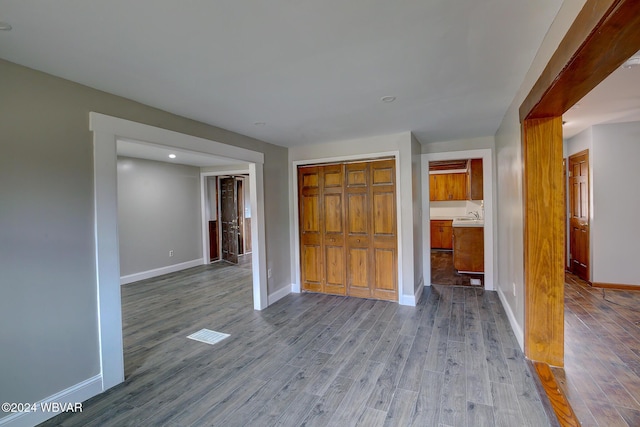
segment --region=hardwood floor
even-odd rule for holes
[[[453,264],[453,252],[449,250],[435,250],[431,249],[431,284],[466,286],[484,286],[484,274],[464,274],[458,273]],[[481,285],[471,285],[470,280],[472,278],[480,280]]]
[[[85,402],[83,413],[62,414],[41,425],[52,426],[232,426],[549,426],[539,395],[496,293],[473,287],[439,286],[427,287],[417,307],[408,307],[389,302],[316,294],[291,294],[261,312],[252,310],[251,269],[218,263],[123,286],[123,303],[126,382]],[[212,346],[185,338],[202,327],[231,334],[228,338]]]
[[[565,368],[552,368],[558,383],[583,426],[640,426],[640,291],[629,291],[595,288],[571,274],[567,274],[565,289]]]

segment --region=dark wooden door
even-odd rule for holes
[[[590,185],[589,180],[589,156],[588,149],[569,157],[569,188],[570,192],[569,201],[569,228],[570,256],[570,268],[572,272],[584,280],[589,281],[589,254],[590,250],[589,243],[589,189]]]
[[[238,254],[245,254],[244,245],[244,238],[245,234],[244,229],[245,226],[244,221],[244,199],[243,180],[238,178],[237,183],[236,191],[237,203],[237,215],[238,237]]]
[[[235,178],[223,178],[220,180],[221,186],[221,216],[222,238],[222,259],[229,262],[236,264],[238,263],[238,220],[237,203],[236,182]]]

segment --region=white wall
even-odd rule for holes
[[[522,84],[507,111],[496,134],[497,184],[497,207],[498,215],[497,222],[498,244],[498,292],[519,343],[523,347],[524,310],[523,227],[522,160],[520,123],[518,109],[543,71],[560,42],[584,5],[585,0],[565,0],[547,33]]]
[[[414,169],[412,165],[413,159],[412,152],[417,146],[412,147],[412,136],[410,132],[397,134],[294,147],[289,148],[290,217],[291,253],[292,251],[291,277],[296,279],[292,288],[299,292],[300,286],[298,229],[297,226],[297,193],[295,189],[297,176],[295,172],[298,164],[309,163],[318,163],[331,160],[354,159],[372,157],[381,154],[397,154],[397,194],[399,198],[398,209],[398,220],[400,231],[398,235],[400,304],[415,304],[416,288],[415,281],[416,273],[414,263],[414,226],[413,177]]]
[[[640,122],[610,124],[593,126],[593,148],[590,154],[592,166],[592,192],[593,196],[591,233],[592,237],[592,281],[597,282],[640,286],[640,264],[638,260],[638,251],[640,239],[640,227],[638,223],[640,212],[640,197],[637,188],[640,183],[640,168],[637,163],[640,158]]]
[[[413,256],[414,278],[414,293],[419,296],[416,299],[418,301],[424,285],[423,258],[423,251],[425,246],[429,247],[422,241],[423,227],[422,196],[422,176],[421,145],[417,140],[414,135],[411,135],[412,173],[412,190],[413,212]]]
[[[463,151],[477,149],[495,149],[495,138],[492,136],[486,136],[484,137],[448,141],[434,142],[430,142],[422,144],[422,154],[447,152],[456,151]]]
[[[200,224],[200,171],[197,167],[125,157],[118,157],[118,211],[120,271],[122,277],[192,261],[200,265],[202,246]],[[169,256],[169,251],[173,251],[173,256]]]

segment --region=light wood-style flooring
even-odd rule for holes
[[[567,273],[565,288],[565,368],[552,368],[557,381],[578,418],[582,426],[640,426],[640,291],[630,291],[594,288],[574,275]]]
[[[341,426],[549,426],[540,397],[496,293],[472,287],[439,286],[427,287],[417,307],[407,307],[390,302],[315,294],[291,294],[261,312],[252,309],[251,269],[221,264],[194,268],[122,287],[126,381],[85,403],[83,413],[62,414],[46,422],[42,426]],[[185,338],[202,327],[228,333],[232,336],[212,346]]]

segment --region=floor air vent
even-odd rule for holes
[[[188,336],[187,338],[208,344],[212,345],[230,336],[231,335],[227,334],[207,329],[202,329]]]

